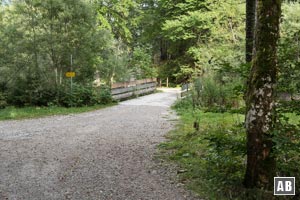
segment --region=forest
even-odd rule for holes
[[[164,85],[167,79],[173,88],[188,84],[190,88],[188,95],[173,106],[182,119],[180,125],[168,135],[169,141],[160,145],[161,150],[167,152],[165,158],[178,164],[185,170],[180,176],[181,181],[188,184],[190,189],[209,199],[273,199],[273,178],[277,176],[296,177],[296,185],[300,178],[300,116],[300,1],[283,0],[246,0],[85,0],[1,0],[0,15],[0,112],[10,107],[25,107],[29,106],[48,107],[77,107],[111,103],[110,87],[112,83],[147,78],[158,78]],[[72,91],[70,87],[70,79],[65,73],[74,71],[76,75],[72,80]]]

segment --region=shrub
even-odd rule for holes
[[[178,111],[183,111],[191,109],[193,105],[192,104],[192,100],[190,96],[185,97],[187,98],[177,100],[175,104],[173,106],[174,109]]]
[[[26,87],[27,86],[26,81],[24,78],[18,77],[15,81],[14,85],[10,88],[9,87],[8,99],[8,103],[12,105],[14,105],[20,107],[24,106],[28,101]]]
[[[50,102],[55,101],[56,95],[56,88],[50,84],[45,83],[41,82],[40,78],[36,76],[30,76],[26,77],[18,77],[11,88],[10,88],[8,96],[8,103],[19,107],[26,106],[47,106],[49,101]]]
[[[97,94],[98,103],[103,104],[107,104],[112,102],[113,101],[111,93],[110,87],[106,86],[107,85],[103,85],[99,88],[100,89],[95,91],[99,94]]]
[[[283,114],[278,114],[276,122],[274,129],[272,133],[273,135],[274,149],[274,153],[276,158],[277,164],[277,170],[280,176],[295,176],[299,181],[300,177],[300,171],[299,167],[300,159],[299,152],[300,154],[300,143],[299,139],[300,135],[300,124],[293,124],[289,122],[289,118]]]
[[[91,106],[97,104],[107,104],[113,101],[112,100],[110,89],[108,86],[104,85],[98,88],[96,88],[91,85],[86,85],[74,84],[71,92],[70,90],[70,86],[68,85],[63,86],[59,91],[58,97],[59,96],[58,100],[59,104],[68,107],[75,106],[73,107],[87,106]]]
[[[194,80],[193,86],[190,91],[190,100],[194,108],[200,108],[207,111],[212,112],[224,112],[231,109],[240,109],[243,105],[242,94],[240,86],[240,80],[233,80],[224,82],[220,82],[215,79],[213,75],[204,77],[198,78]]]
[[[205,164],[204,166],[206,171],[205,175],[205,179],[211,180],[212,187],[215,187],[216,191],[220,188],[222,188],[223,192],[220,191],[220,196],[226,197],[229,194],[225,194],[233,188],[239,188],[242,182],[245,170],[244,164],[245,162],[246,149],[245,132],[244,128],[241,126],[234,126],[228,129],[217,128],[208,132],[208,133],[204,138],[207,142],[207,146],[205,158]],[[238,193],[233,195],[238,196]]]
[[[27,80],[29,79],[19,77],[15,82],[14,86],[10,90],[8,97],[8,103],[19,107],[26,106],[44,106],[55,105],[59,106],[72,107],[91,106],[97,104],[106,104],[112,101],[109,87],[103,86],[99,89],[94,88],[92,85],[86,85],[74,83],[71,91],[69,84],[55,85],[48,84],[42,83],[37,79]]]
[[[59,94],[59,104],[60,104],[66,107],[74,107],[89,106],[94,105],[97,103],[97,99],[94,92],[94,88],[91,86],[86,86],[78,84],[73,84],[72,89],[73,90],[71,90],[69,85],[65,85],[60,89]]]
[[[48,106],[52,104],[56,101],[56,88],[50,85],[46,85],[42,86],[42,85],[37,89],[36,89],[34,93],[32,95],[32,100],[30,104],[30,105],[39,106]]]

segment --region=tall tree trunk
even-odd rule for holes
[[[255,46],[256,50],[253,61],[250,75],[246,97],[247,112],[246,115],[247,147],[247,167],[244,182],[245,186],[248,187],[271,188],[273,183],[273,178],[275,174],[275,161],[274,157],[271,153],[273,144],[270,132],[272,128],[274,116],[274,89],[277,77],[277,44],[279,36],[279,21],[281,13],[281,0],[258,0],[257,9],[257,18]]]
[[[160,60],[162,61],[166,61],[168,58],[168,45],[166,40],[162,39],[160,41]]]
[[[256,8],[257,0],[246,0],[246,62],[250,63],[252,61],[254,44],[254,36],[256,20]]]

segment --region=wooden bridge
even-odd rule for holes
[[[141,95],[153,92],[156,90],[157,80],[156,78],[147,78],[149,79],[145,79],[133,81],[124,82],[116,83],[112,84],[111,88],[111,92],[113,99],[118,100],[126,99],[127,98],[137,95]]]

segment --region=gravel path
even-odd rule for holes
[[[156,151],[156,145],[164,140],[163,135],[172,128],[172,119],[176,117],[170,110],[170,105],[177,99],[178,91],[169,89],[162,93],[158,93],[123,102],[116,106],[96,111],[80,114],[16,121],[8,121],[0,122],[0,199],[19,200],[87,199],[116,200],[160,199],[164,200],[195,199],[186,192],[174,179],[176,171],[162,167],[160,163],[153,158]]]

